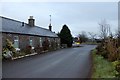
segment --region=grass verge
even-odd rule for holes
[[[95,48],[92,52],[93,62],[93,69],[92,78],[115,78],[116,71],[114,66],[113,66],[112,62],[110,62],[105,59],[101,56],[96,54],[97,50]]]

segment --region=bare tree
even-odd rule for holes
[[[118,30],[116,30],[115,36],[118,38],[120,38],[120,31]]]
[[[110,29],[110,25],[105,21],[107,20],[102,20],[100,24],[99,22],[100,34],[100,36],[102,39],[106,39],[110,34],[112,34]]]
[[[85,31],[82,31],[78,36],[80,40],[81,44],[83,42],[86,42],[88,39],[87,35]]]
[[[98,35],[92,32],[88,32],[88,34],[89,34],[91,39],[93,40],[91,41],[94,41],[96,36]]]

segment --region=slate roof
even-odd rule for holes
[[[2,21],[2,26],[1,24],[2,28],[2,32],[16,33],[22,34],[33,35],[41,36],[54,37],[58,37],[55,33],[50,31],[47,29],[36,26],[32,27],[30,26],[26,23],[25,22],[23,27],[22,24],[23,22],[18,21],[11,19],[3,17],[0,16],[0,21]],[[1,28],[0,30],[1,32]]]

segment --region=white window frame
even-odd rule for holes
[[[32,48],[33,49],[34,49],[33,42],[33,36],[29,36],[29,44]]]
[[[40,42],[40,47],[42,47],[42,41],[43,43],[42,38],[42,37],[39,38]]]
[[[19,37],[18,36],[14,36],[14,44],[13,44],[15,48],[19,48]],[[15,46],[15,42],[16,44],[18,46]]]
[[[48,40],[49,44],[49,47],[51,47],[51,38],[49,36]]]
[[[13,46],[15,47],[16,51],[20,51],[19,44],[19,36],[14,36],[14,42]],[[15,44],[16,42],[17,46],[16,48]],[[15,37],[16,37],[16,38],[15,39]]]

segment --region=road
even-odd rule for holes
[[[70,48],[58,50],[56,51],[46,53],[25,58],[12,61],[3,62],[3,73],[2,71],[3,78],[86,78],[90,77],[91,65],[91,60],[90,51],[96,47],[95,45],[83,45],[83,47]]]

